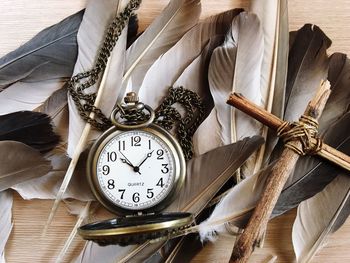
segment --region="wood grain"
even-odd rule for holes
[[[75,222],[75,218],[67,213],[63,205],[61,206],[51,228],[48,236],[44,238],[39,237],[53,201],[24,201],[16,195],[13,209],[14,223],[14,229],[6,249],[6,256],[9,263],[28,262],[53,262]],[[0,21],[0,56],[4,55],[27,41],[35,34],[44,28],[58,22],[65,17],[85,7],[86,0],[72,0],[68,1],[56,0],[39,0],[35,1],[25,0],[0,0],[0,7],[1,12]],[[314,23],[321,27],[334,42],[329,52],[337,51],[350,54],[350,0],[315,0],[311,1],[299,0],[289,0],[289,8],[290,30],[296,30],[305,23]],[[256,250],[250,260],[251,263],[267,262],[271,255],[278,255],[278,263],[293,262],[294,256],[291,241],[291,230],[295,214],[294,210],[282,216],[274,219],[269,224],[264,248]],[[330,238],[327,246],[317,254],[312,262],[329,263],[341,263],[350,261],[350,220],[348,220],[342,228]],[[201,253],[192,262],[210,262],[223,263],[228,261],[223,252],[231,251],[233,246],[232,240],[225,238],[220,238],[214,247],[213,243],[205,247]],[[247,7],[250,2],[246,0],[202,0],[203,6],[203,17],[236,7]],[[169,1],[162,0],[144,0],[140,11],[140,29],[144,29]],[[70,262],[79,251],[84,243],[78,236],[66,257],[66,262]],[[102,258],[100,262],[105,262]]]

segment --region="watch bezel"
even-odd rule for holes
[[[128,129],[121,129],[114,126],[109,129],[105,132],[96,140],[91,149],[88,156],[87,169],[87,175],[89,184],[94,195],[99,202],[107,209],[111,212],[117,214],[125,215],[141,213],[149,213],[158,212],[169,206],[174,199],[176,197],[184,182],[186,171],[186,165],[184,156],[181,147],[174,137],[168,132],[159,126],[151,123],[149,126],[135,129],[136,128]],[[117,135],[128,131],[144,131],[154,135],[161,139],[170,149],[174,158],[174,181],[172,189],[170,190],[165,198],[151,207],[138,209],[129,209],[119,206],[107,198],[100,186],[97,176],[97,164],[98,158],[105,145],[113,138]]]

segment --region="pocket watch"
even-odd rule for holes
[[[119,218],[88,224],[79,228],[79,233],[83,238],[95,241],[102,245],[118,243],[124,245],[139,243],[149,239],[158,239],[185,228],[193,223],[194,219],[190,213],[159,213],[173,201],[184,182],[186,171],[185,159],[181,147],[175,138],[168,131],[153,123],[155,114],[152,108],[139,102],[136,93],[131,92],[124,98],[125,104],[118,106],[111,114],[112,127],[102,134],[93,145],[89,153],[87,165],[88,180],[93,193],[98,201],[111,212],[120,216]]]

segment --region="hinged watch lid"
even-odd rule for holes
[[[148,240],[153,241],[158,241],[172,238],[186,232],[186,229],[194,224],[194,215],[188,213],[173,212],[175,213],[165,213],[141,215],[125,216],[103,221],[88,224],[80,227],[78,231],[81,236],[85,239],[93,241],[102,246],[116,244],[124,246],[143,243]]]

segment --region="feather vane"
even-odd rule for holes
[[[27,111],[22,111],[0,116],[0,141],[8,140],[21,142],[38,150],[42,152],[46,152],[52,149],[58,142],[59,138],[53,131],[51,124],[51,120],[48,115],[40,113]]]
[[[11,141],[1,141],[0,144],[0,191],[5,190],[21,182],[37,177],[42,176],[49,172],[52,168],[49,161],[42,157],[40,153],[34,149],[26,145],[19,142]]]
[[[13,200],[12,193],[9,191],[1,191],[0,194],[0,230],[0,262],[5,262],[5,257],[4,252],[5,246],[10,235],[12,228],[13,224],[12,223],[12,208]]]
[[[201,5],[199,0],[172,0],[164,10],[135,42],[128,48],[126,56],[126,62],[123,80],[123,90],[118,99],[119,102],[123,98],[127,84],[129,79],[132,79],[133,87],[134,91],[138,92],[147,71],[156,60],[170,48],[191,28],[198,22],[199,17],[201,10]]]

